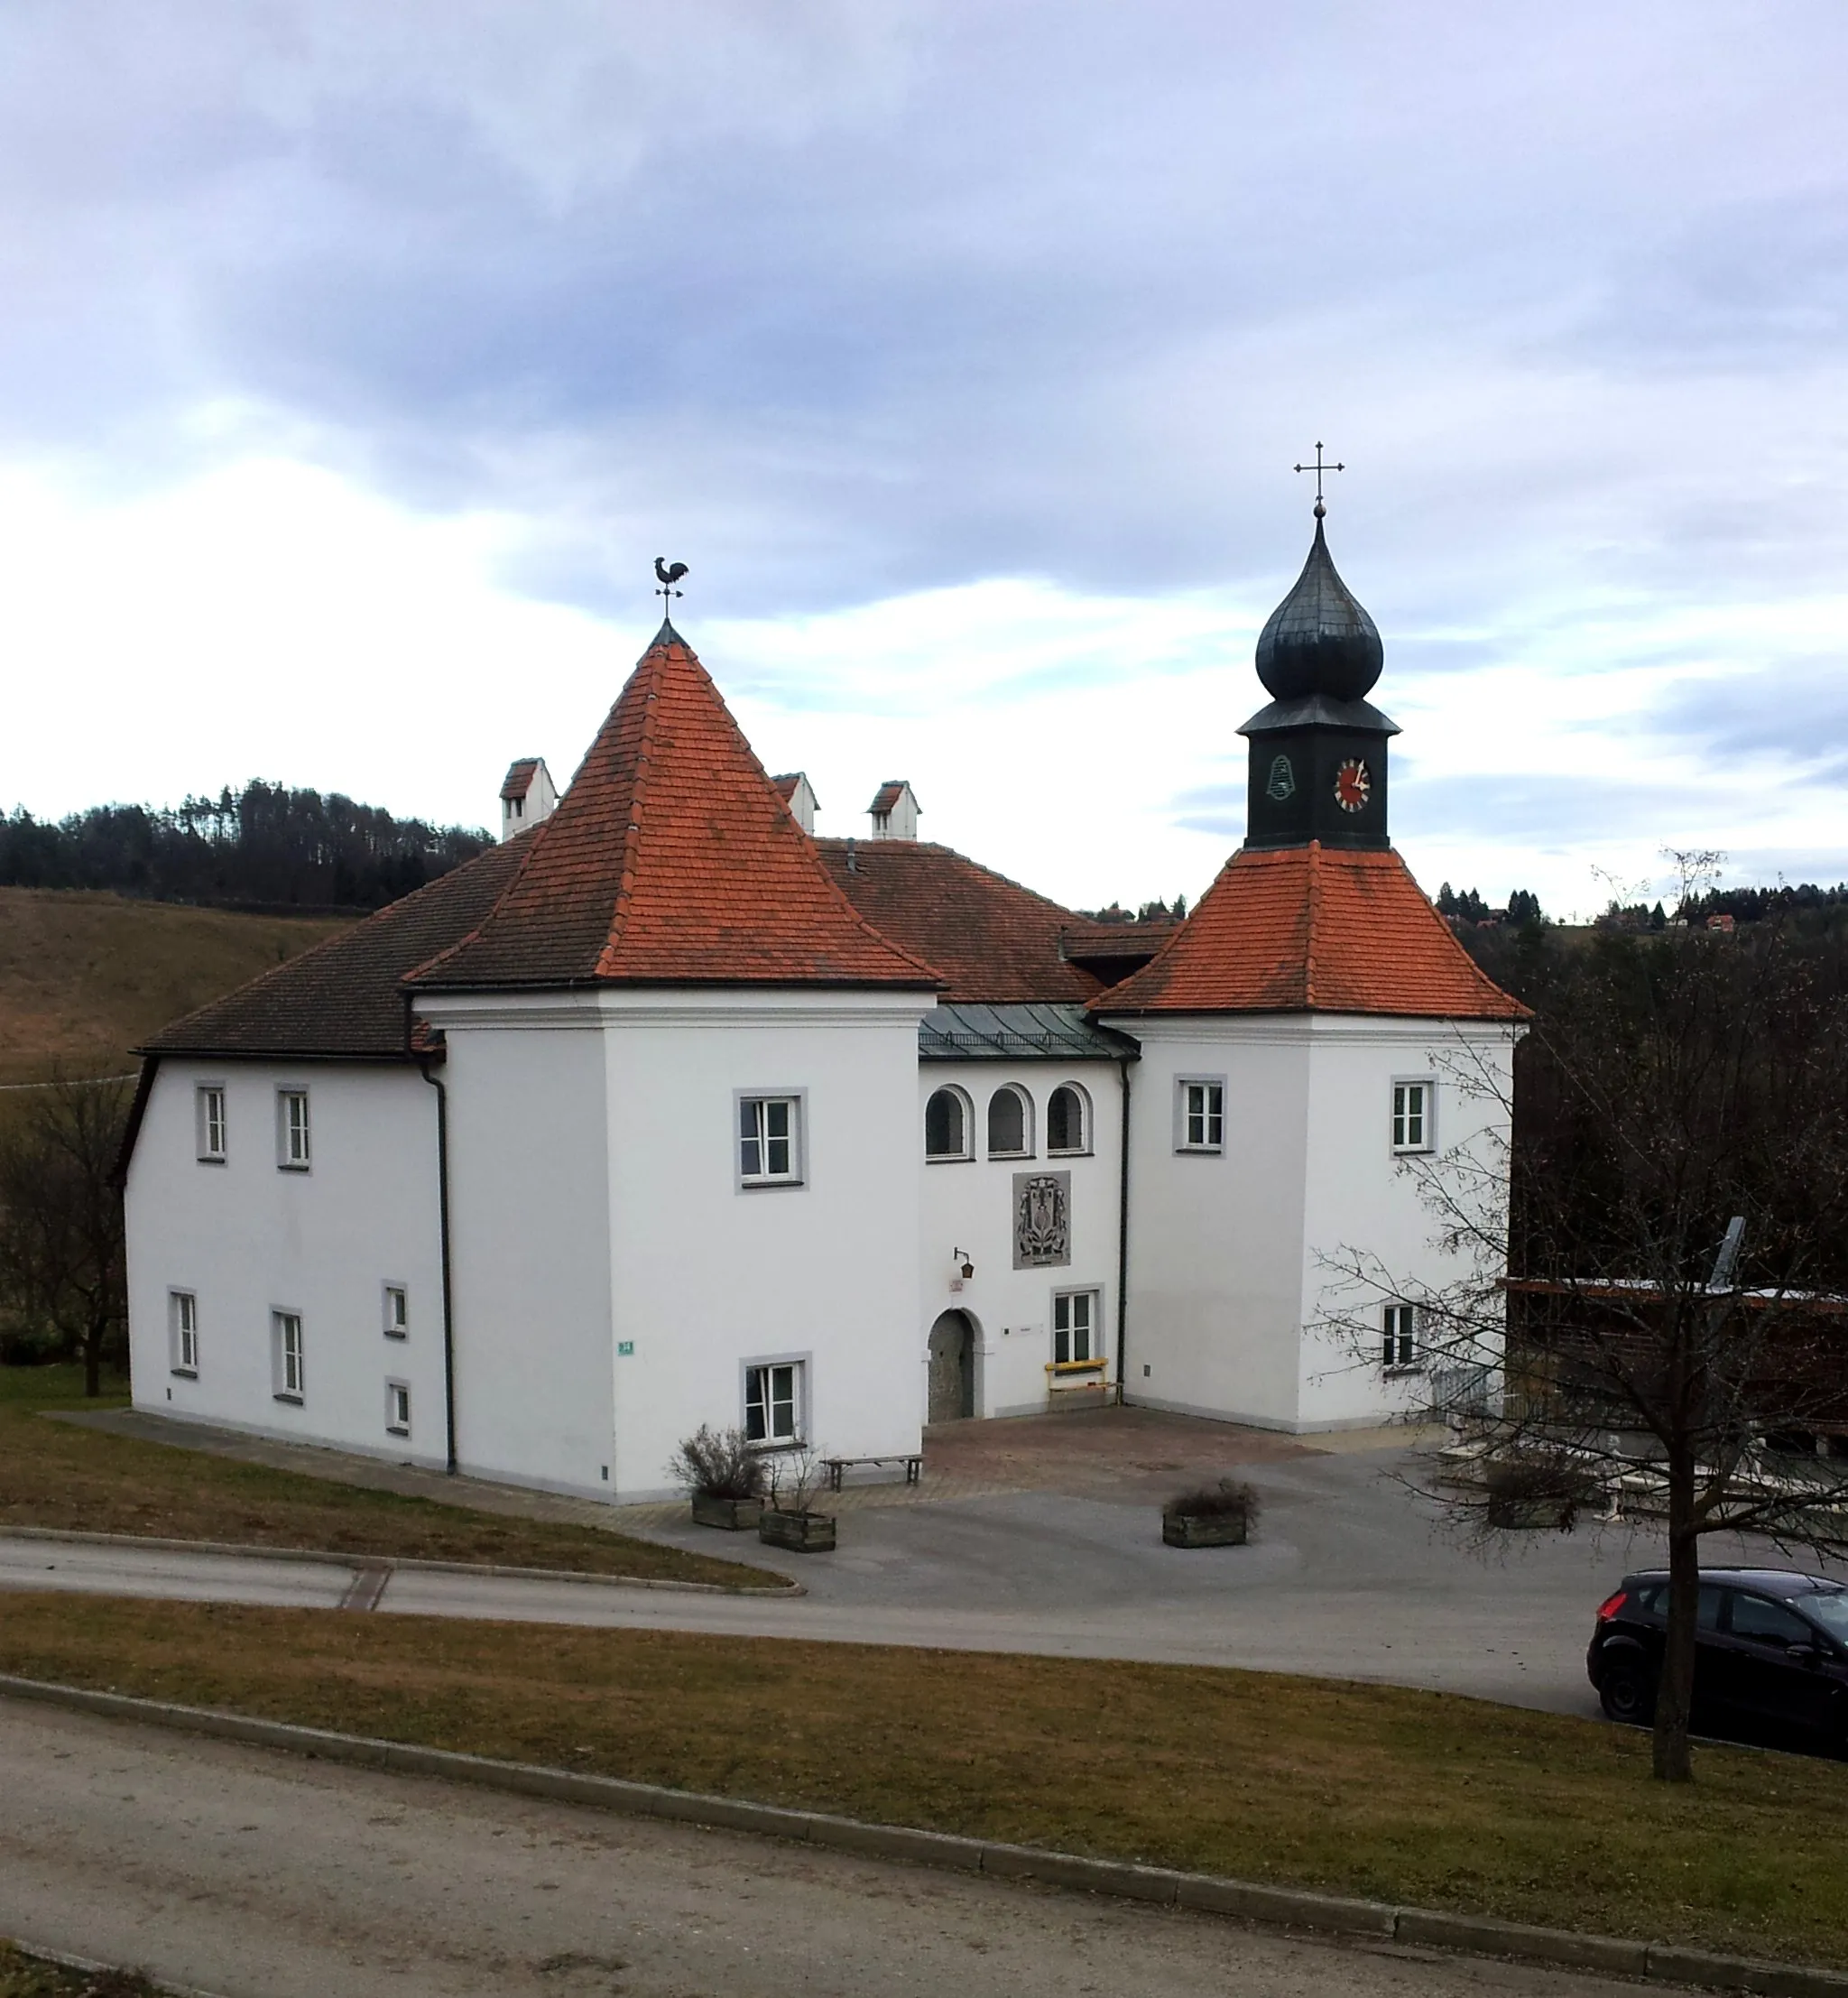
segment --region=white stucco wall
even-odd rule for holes
[[[1307,1036],[1295,1021],[1234,1016],[1134,1019],[1113,1022],[1140,1040],[1142,1053],[1132,1077],[1128,1317],[1126,1398],[1149,1405],[1288,1429],[1299,1422],[1301,1274],[1307,1133],[1305,1111],[1309,1063]],[[1217,1154],[1177,1152],[1176,1090],[1188,1078],[1223,1078],[1225,1093],[1224,1149]]]
[[[1473,1159],[1504,1189],[1514,1033],[1504,1024],[1317,1016],[1313,1024],[1307,1110],[1308,1143],[1304,1233],[1300,1427],[1317,1429],[1375,1422],[1417,1405],[1424,1387],[1419,1376],[1386,1374],[1376,1341],[1335,1320],[1378,1324],[1389,1292],[1354,1289],[1333,1266],[1369,1256],[1400,1287],[1437,1290],[1464,1272],[1440,1243],[1446,1217],[1424,1196],[1443,1183],[1471,1202],[1481,1197],[1479,1177],[1466,1169]],[[1428,1153],[1402,1159],[1391,1150],[1391,1091],[1395,1080],[1425,1081],[1432,1087]]]
[[[917,1030],[929,994],[614,989],[590,994],[430,999],[428,1011],[448,1035],[458,1420],[465,1469],[630,1501],[667,1494],[672,1448],[703,1422],[720,1428],[742,1421],[745,1365],[796,1358],[804,1365],[806,1436],[821,1455],[898,1456],[918,1449],[925,1390],[915,1327],[920,1167],[916,1142]],[[796,1095],[802,1100],[803,1173],[799,1186],[740,1188],[736,1138],[739,1094]]]
[[[466,1004],[432,999],[422,1010],[446,1031],[453,1323],[458,1467],[470,1475],[608,1498],[614,1488],[608,1149],[603,1022],[594,1002],[566,994],[523,995]]]
[[[1437,1157],[1503,1130],[1512,1039],[1503,1027],[1307,1014],[1126,1020],[1117,1023],[1142,1042],[1132,1094],[1127,1398],[1158,1406],[1296,1431],[1376,1423],[1413,1404],[1417,1382],[1384,1372],[1376,1346],[1332,1330],[1329,1317],[1377,1318],[1381,1295],[1354,1292],[1329,1264],[1347,1248],[1371,1254],[1403,1281],[1441,1282],[1448,1272],[1434,1240],[1440,1225],[1391,1145],[1393,1079],[1428,1079],[1435,1087]],[[1219,1156],[1178,1152],[1175,1098],[1182,1078],[1225,1078],[1225,1146]],[[1478,1061],[1499,1094],[1463,1084]]]
[[[384,1065],[170,1060],[160,1063],[129,1169],[125,1199],[134,1403],[150,1411],[438,1466],[446,1460],[434,1095],[413,1068]],[[300,1404],[276,1399],[271,1314],[278,1309],[300,1313],[304,1337],[305,1390]],[[312,1158],[308,1172],[278,1170],[276,1091],[284,1087],[309,1091]],[[194,1089],[204,1082],[226,1090],[227,1156],[222,1165],[197,1161]],[[196,1379],[171,1371],[169,1292],[189,1290],[198,1299],[199,1363]],[[387,1433],[384,1388],[391,1378],[411,1386],[411,1433],[409,1440]],[[408,1294],[409,1337],[384,1337],[384,1286],[402,1283]]]
[[[975,1414],[997,1417],[1042,1411],[1048,1408],[1054,1295],[1060,1290],[1095,1290],[1100,1293],[1099,1329],[1114,1385],[1119,1262],[1121,1087],[1115,1062],[932,1062],[917,1063],[910,1142],[921,1169],[921,1252],[914,1347],[921,1364],[931,1327],[943,1311],[960,1309],[971,1318],[975,1334]],[[1071,1174],[1072,1253],[1069,1266],[1013,1269],[1013,1190],[1015,1175],[1030,1170]],[[973,1156],[962,1161],[924,1159],[924,1108],[931,1094],[942,1087],[959,1087],[972,1107]],[[987,1106],[994,1091],[1009,1084],[1024,1091],[1033,1103],[1030,1155],[989,1158],[985,1143]],[[1083,1155],[1049,1153],[1046,1118],[1051,1094],[1061,1083],[1078,1087],[1089,1101],[1088,1151]],[[956,1248],[975,1264],[973,1279],[961,1280]]]

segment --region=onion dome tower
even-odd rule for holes
[[[1270,618],[1258,639],[1255,667],[1271,701],[1239,730],[1250,741],[1246,847],[1259,849],[1293,846],[1315,840],[1328,847],[1383,849],[1389,846],[1387,744],[1399,728],[1365,698],[1381,676],[1384,650],[1374,622],[1340,578],[1329,552],[1323,525],[1326,506],[1317,495],[1313,544],[1298,581]]]

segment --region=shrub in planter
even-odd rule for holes
[[[1167,1545],[1187,1548],[1245,1544],[1256,1524],[1261,1512],[1261,1497],[1252,1485],[1223,1478],[1216,1486],[1197,1489],[1173,1499],[1163,1508],[1163,1541]]]
[[[1487,1525],[1499,1529],[1534,1528],[1571,1531],[1581,1509],[1595,1501],[1596,1485],[1575,1466],[1530,1461],[1503,1461],[1488,1464],[1483,1473],[1484,1507]]]
[[[835,1517],[808,1509],[808,1501],[817,1481],[818,1466],[813,1451],[805,1448],[776,1454],[769,1461],[770,1494],[758,1520],[759,1540],[790,1552],[830,1551],[837,1545]]]
[[[748,1531],[759,1525],[763,1487],[763,1459],[737,1428],[716,1431],[704,1424],[693,1436],[681,1441],[670,1466],[670,1474],[689,1494],[694,1522],[730,1530]]]

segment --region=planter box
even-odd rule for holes
[[[694,1494],[691,1497],[691,1513],[694,1523],[730,1531],[751,1531],[758,1527],[762,1508],[762,1501],[757,1499],[738,1500],[720,1497],[707,1494]]]
[[[1213,1515],[1201,1515],[1163,1512],[1163,1542],[1169,1546],[1189,1549],[1247,1544],[1249,1518],[1243,1511]]]
[[[764,1505],[757,1521],[760,1541],[786,1550],[804,1552],[834,1550],[836,1544],[836,1524],[834,1516],[810,1512],[787,1512],[775,1510]]]

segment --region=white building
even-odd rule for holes
[[[865,839],[817,839],[808,779],[766,776],[685,640],[664,624],[561,798],[536,758],[509,772],[501,846],[156,1037],[146,1049],[127,1173],[131,1344],[138,1407],[538,1485],[630,1500],[662,1492],[674,1444],[705,1421],[891,1472],[919,1449],[924,1422],[1130,1400],[1298,1431],[1380,1420],[1414,1392],[1417,1334],[1382,1299],[1378,1353],[1337,1349],[1325,1331],[1332,1253],[1360,1247],[1407,1279],[1441,1278],[1443,1257],[1404,1161],[1497,1133],[1502,1115],[1445,1079],[1459,1050],[1504,1077],[1520,1009],[1479,974],[1386,842],[1386,718],[1365,701],[1381,664],[1379,635],[1334,572],[1318,521],[1309,563],[1260,641],[1259,671],[1274,699],[1251,724],[1250,837],[1186,921],[1104,922],[1074,913],[917,835],[918,799],[902,779],[880,786]]]

